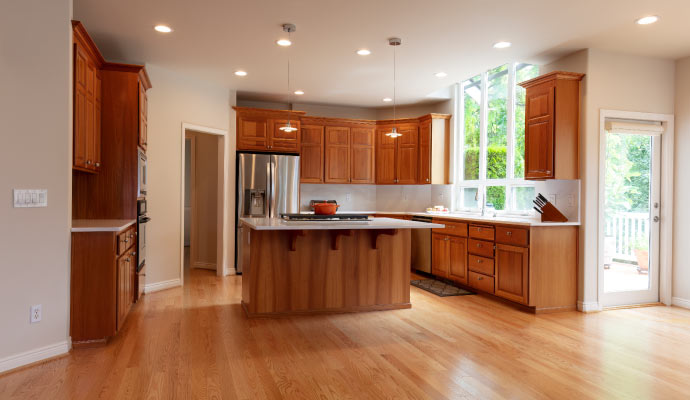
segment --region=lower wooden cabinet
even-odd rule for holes
[[[467,283],[467,239],[463,237],[459,237],[432,233],[432,263],[431,267],[433,275],[444,277],[463,284]]]
[[[134,301],[136,264],[136,226],[131,226],[119,232],[107,231],[85,232],[72,232],[72,256],[71,271],[70,336],[74,345],[95,344],[104,344],[123,327]]]
[[[432,256],[431,273],[436,276],[441,277],[448,277],[450,258],[449,236],[437,234],[432,234]]]
[[[501,244],[496,244],[495,279],[495,295],[523,304],[528,304],[528,278],[529,269],[528,250],[527,248]]]

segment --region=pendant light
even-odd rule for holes
[[[395,52],[397,46],[401,45],[401,38],[389,38],[389,45],[393,47],[393,126],[392,131],[385,134],[387,136],[392,138],[396,138],[403,135],[397,131],[396,125],[396,50]]]
[[[288,53],[287,70],[287,83],[288,103],[289,107],[288,114],[288,121],[286,125],[279,128],[281,131],[288,132],[293,132],[297,130],[297,128],[292,126],[290,120],[292,105],[290,102],[290,58]],[[296,26],[293,24],[283,24],[283,31],[288,33],[288,42],[291,42],[290,34],[296,30]]]

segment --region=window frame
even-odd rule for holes
[[[455,115],[457,115],[457,127],[456,154],[458,154],[455,175],[458,179],[455,185],[456,200],[453,205],[453,211],[473,213],[480,213],[486,202],[487,187],[494,186],[505,186],[504,210],[496,210],[498,215],[536,215],[534,209],[520,210],[515,209],[516,203],[513,193],[515,187],[535,187],[535,183],[524,179],[524,177],[515,178],[516,113],[517,109],[517,92],[516,87],[517,67],[524,63],[510,62],[507,69],[508,73],[506,112],[507,116],[506,131],[506,179],[491,179],[487,178],[488,121],[489,73],[493,68],[481,73],[480,88],[481,93],[480,106],[479,174],[479,180],[464,180],[465,138],[465,84],[476,75],[458,83],[457,98],[455,105]],[[465,188],[477,188],[480,195],[477,208],[465,207],[462,192]]]

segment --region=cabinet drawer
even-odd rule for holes
[[[476,225],[469,225],[469,237],[474,238],[494,241],[494,227],[490,226]]]
[[[496,227],[496,241],[500,243],[509,244],[519,246],[528,246],[528,229],[519,228]]]
[[[492,276],[494,275],[494,259],[482,257],[470,254],[468,257],[468,268],[473,271],[479,273]]]
[[[117,235],[117,255],[119,256],[125,253],[127,249],[128,249],[133,245],[134,241],[134,234],[135,230],[131,228],[122,232]]]
[[[494,243],[480,240],[473,239],[469,239],[468,248],[469,253],[475,254],[486,257],[494,258]]]
[[[432,229],[432,232],[435,233],[445,234],[463,237],[467,237],[467,233],[468,231],[466,223],[459,222],[439,219],[434,219],[431,221],[434,223],[443,224],[446,226],[443,228],[436,228]]]
[[[468,282],[469,286],[482,291],[493,294],[494,292],[494,278],[492,277],[470,271],[468,273]]]

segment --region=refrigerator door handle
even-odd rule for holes
[[[268,184],[267,182],[268,192],[268,218],[276,218],[276,161],[277,161],[274,155],[270,155],[270,160],[267,166],[268,170],[267,174],[268,178]]]

